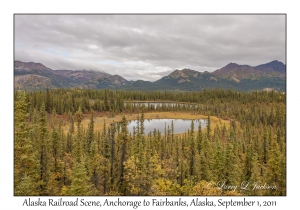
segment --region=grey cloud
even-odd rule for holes
[[[118,74],[128,79],[144,79],[154,81],[176,69],[183,67],[187,67],[200,71],[212,71],[222,67],[231,62],[243,64],[256,65],[275,60],[279,60],[285,63],[285,15],[280,15],[15,15],[15,60],[40,62],[53,69],[71,69],[75,70],[88,69],[103,71],[113,74]]]

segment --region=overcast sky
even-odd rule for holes
[[[154,81],[169,74],[176,69],[188,68],[199,71],[213,71],[222,67],[231,62],[254,66],[276,60],[285,63],[285,15],[279,15],[15,15],[15,60],[27,62],[31,61],[41,63],[52,69],[87,70],[104,71],[111,74],[117,74],[129,80],[135,80],[140,79]]]

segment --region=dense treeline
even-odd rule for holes
[[[15,91],[14,174],[14,195],[286,195],[286,98],[284,93],[274,92],[252,92],[248,93],[225,90],[215,90],[196,92],[141,92],[98,90],[59,89],[26,93],[26,92]],[[174,136],[174,126],[166,127],[162,133],[158,131],[148,134],[144,133],[144,111],[183,111],[189,113],[197,113],[208,116],[206,129],[195,128],[193,121],[187,134]],[[104,124],[102,131],[94,130],[94,113],[104,112],[112,117],[119,113],[124,116],[119,124]],[[140,120],[133,133],[128,133],[126,115],[133,112],[140,113]],[[174,105],[138,106],[124,101],[173,101]],[[211,115],[230,120],[230,127],[219,122],[212,130],[210,120]],[[82,127],[83,113],[91,117],[87,130]],[[69,127],[67,132],[62,128],[66,122],[59,116],[66,116]],[[245,189],[240,189],[242,184]],[[233,190],[233,185],[238,188]]]
[[[29,110],[31,113],[34,109],[39,110],[42,104],[45,103],[46,110],[49,114],[53,109],[59,114],[67,113],[71,112],[73,114],[81,107],[83,113],[89,112],[92,110],[99,112],[104,111],[110,111],[116,113],[124,112],[124,101],[170,101],[178,103],[203,104],[199,109],[213,111],[211,107],[219,107],[215,111],[219,113],[223,110],[226,112],[231,108],[230,106],[251,104],[255,106],[255,103],[276,103],[280,102],[285,103],[285,94],[281,93],[261,91],[263,92],[237,92],[229,90],[215,90],[195,92],[154,92],[121,91],[101,90],[64,89],[56,89],[54,90],[40,91],[27,93],[27,102],[30,102]],[[161,111],[163,108],[167,111],[167,107],[160,107]],[[155,109],[151,105],[148,109]],[[126,107],[129,109],[132,107]]]

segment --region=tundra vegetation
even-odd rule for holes
[[[146,92],[113,90],[49,89],[35,92],[14,91],[14,195],[38,195],[76,196],[87,195],[141,195],[145,196],[190,195],[286,195],[286,93],[271,91],[237,92],[229,90],[205,90],[197,92],[152,91]],[[144,119],[164,117],[194,119],[201,117],[207,120],[206,128],[195,128],[193,120],[188,131],[182,134],[175,134],[173,126],[166,127],[161,131],[145,133]],[[123,103],[131,101],[161,102],[166,101],[174,103],[173,106],[162,103],[156,106],[138,106],[134,103]],[[133,133],[127,129],[128,119],[140,119]]]

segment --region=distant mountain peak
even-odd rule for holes
[[[272,61],[268,63],[262,64],[255,67],[253,68],[259,71],[268,72],[268,73],[272,71],[274,71],[284,75],[286,74],[286,65],[281,62],[277,60],[273,60],[275,61]]]
[[[190,76],[197,77],[198,77],[198,74],[202,74],[200,72],[186,68],[185,68],[181,70],[179,70],[177,69],[168,75],[170,77],[177,78],[181,77],[185,77],[186,78]]]
[[[14,64],[14,68],[17,69],[23,69],[21,68],[28,69],[33,69],[38,70],[47,69],[51,69],[47,67],[40,63],[31,62],[27,62],[15,61]]]
[[[274,60],[269,63],[283,63],[277,60]]]
[[[281,62],[275,60],[268,63],[253,67],[249,65],[241,65],[234,63],[230,63],[220,69],[217,70],[213,72],[213,74],[221,77],[230,79],[234,81],[239,81],[243,79],[254,79],[264,77],[277,77],[284,78],[285,76],[285,65]]]
[[[231,62],[232,63],[230,63],[223,67],[224,68],[234,68],[243,66],[244,67],[251,67],[249,65],[243,64],[239,64]]]

